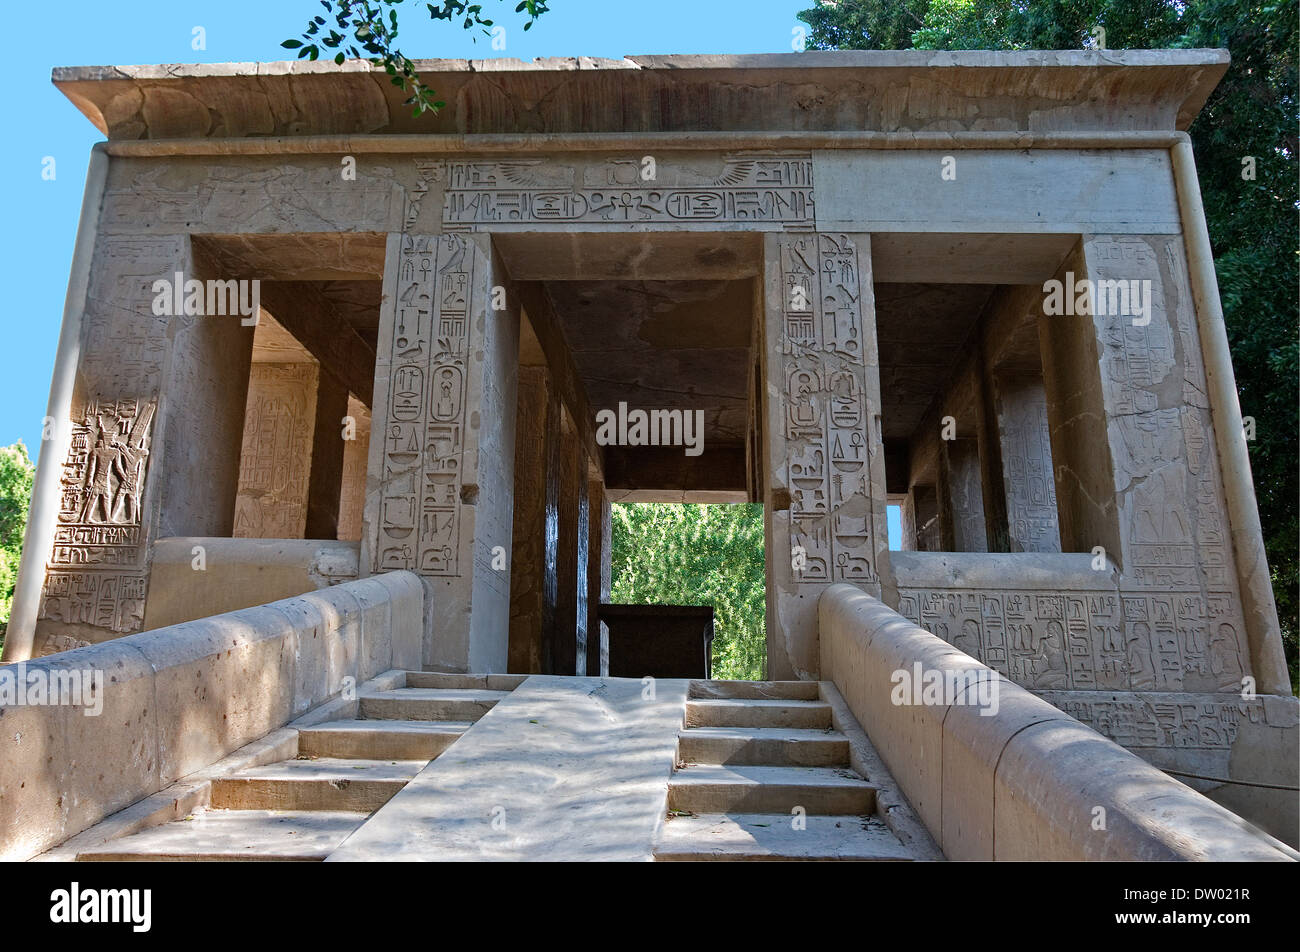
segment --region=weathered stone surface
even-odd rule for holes
[[[931,702],[896,703],[890,695],[896,672],[919,669],[954,678],[993,671],[904,619],[878,600],[844,584],[827,589],[820,602],[822,665],[839,688],[946,855],[952,858],[1007,859],[1175,860],[1180,859],[1284,860],[1298,858],[1296,852],[1005,678],[996,682],[997,709],[959,694]]]
[[[337,862],[380,858],[410,861],[503,860],[649,860],[663,814],[687,692],[687,681],[658,681],[651,699],[637,680],[534,676],[500,702],[452,747],[424,770],[328,859]]]
[[[1228,64],[1224,51],[1076,51],[1005,52],[858,51],[706,56],[639,56],[613,60],[578,57],[535,60],[417,60],[416,68],[450,105],[435,125],[436,132],[532,134],[588,131],[649,131],[833,129],[856,130],[1008,130],[1085,128],[1100,122],[1126,129],[1186,129]],[[68,68],[54,71],[54,82],[106,134],[116,138],[428,132],[428,125],[417,125],[382,71],[356,60],[337,67],[301,61],[290,63]],[[699,102],[708,101],[711,125],[701,122]]]
[[[365,666],[377,655],[403,664],[420,659],[422,589],[417,578],[406,573],[393,573],[288,600],[152,631],[4,669],[6,673],[24,670],[48,680],[63,672],[102,675],[103,681],[91,704],[4,703],[0,711],[6,755],[0,762],[0,790],[7,806],[0,820],[0,857],[24,860],[77,834],[110,815],[274,732],[294,717],[339,697],[350,678],[354,687],[372,676]],[[390,606],[381,626],[367,626],[381,598]],[[386,638],[389,647],[362,653],[363,628],[374,642]]]
[[[1067,855],[1114,855],[1068,824],[999,843],[995,833],[1043,792],[1026,780],[990,813],[994,750],[1051,751],[1033,699],[1013,742],[956,706],[893,717],[862,659],[819,646],[818,598],[838,581],[875,596],[939,639],[909,633],[882,653],[882,663],[986,664],[1017,685],[1044,694],[1163,769],[1291,836],[1295,725],[1198,195],[1183,134],[1228,62],[1223,51],[912,52],[427,63],[422,68],[450,105],[434,119],[412,120],[382,76],[364,64],[241,64],[58,71],[55,82],[111,137],[94,161],[49,412],[60,432],[45,449],[5,656],[12,660],[188,622],[145,643],[159,666],[150,683],[165,711],[193,705],[193,735],[161,721],[150,729],[157,783],[328,699],[347,679],[401,666],[459,673],[602,671],[601,639],[590,608],[608,591],[609,500],[762,501],[768,560],[768,677],[816,679],[832,654],[847,704],[890,729],[881,756],[913,751],[899,778],[919,813],[962,856],[1010,855],[1055,843]],[[704,413],[706,452],[596,442],[593,412],[622,401]],[[264,280],[267,317],[254,332],[232,317],[158,308],[156,285],[183,278]],[[717,697],[690,703],[692,718],[827,717],[812,699],[740,713]],[[1047,281],[1096,283],[1095,307],[1049,310]],[[226,706],[235,677],[281,687],[254,704]],[[1148,781],[1109,747],[1089,745],[1117,783]],[[208,615],[294,596],[238,624]],[[1106,306],[1124,287],[1142,288],[1141,315]],[[890,552],[886,505],[902,506],[904,539]],[[342,419],[365,411],[356,442],[338,438]],[[1136,828],[1152,818],[1111,797]],[[402,569],[336,590],[337,581]],[[961,777],[980,795],[960,800]]]

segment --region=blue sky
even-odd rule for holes
[[[3,324],[4,370],[0,377],[0,446],[22,439],[35,457],[39,448],[89,152],[101,135],[49,82],[54,66],[249,61],[290,59],[279,42],[297,36],[310,17],[321,11],[317,0],[115,0],[62,0],[57,6],[58,28],[54,42],[16,44],[6,125],[20,132],[0,154],[7,228],[2,232],[7,298]],[[484,0],[508,28],[506,51],[494,53],[488,38],[428,20],[423,2],[408,0],[403,21],[403,49],[412,58],[509,56],[524,59],[542,56],[588,55],[618,58],[628,54],[789,52],[798,11],[812,5],[810,0],[662,0],[650,6],[621,0],[552,0],[553,10],[525,34],[511,0]],[[55,159],[55,180],[42,180],[42,164],[47,155]],[[195,26],[205,31],[206,50],[192,48]]]

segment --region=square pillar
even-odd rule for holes
[[[348,413],[355,427],[352,439],[345,440],[343,455],[343,469],[340,490],[337,538],[343,541],[359,541],[362,536],[363,513],[371,428],[371,414],[369,409],[353,396],[349,396]]]
[[[1006,504],[1009,552],[1059,553],[1061,548],[1045,389],[1042,376],[998,373],[994,377],[995,402]]]
[[[946,521],[951,530],[951,551],[964,552],[988,552],[978,445],[977,439],[968,436],[941,442],[941,465],[946,493],[946,505],[950,518]]]
[[[611,584],[612,528],[612,511],[603,480],[591,478],[588,483],[589,540],[588,549],[587,655],[586,673],[590,676],[608,676],[608,628],[599,621],[599,605],[609,600]]]
[[[768,673],[774,680],[818,676],[817,598],[828,583],[849,582],[880,596],[879,559],[887,556],[885,471],[879,424],[880,400],[869,235],[790,233],[768,235],[765,242],[764,392],[768,482],[766,504]]]
[[[347,387],[332,374],[321,368],[316,396],[316,408],[311,448],[311,465],[304,536],[309,539],[337,539],[339,528],[341,494],[346,452],[349,441],[344,440],[344,418],[349,415],[349,393]]]
[[[510,590],[509,671],[513,673],[552,673],[551,651],[554,640],[557,588],[556,571],[558,536],[560,406],[548,369],[540,366],[520,366],[518,380],[514,500]]]
[[[289,363],[256,362],[250,371],[240,463],[240,475],[233,536],[241,538],[298,539],[305,537],[312,463],[319,369],[314,362],[305,361]]]
[[[589,517],[587,493],[587,458],[577,427],[565,411],[561,426],[558,522],[556,635],[553,649],[554,673],[561,675],[586,675],[587,595]]]
[[[376,370],[374,421],[363,563],[375,572],[408,569],[423,577],[428,597],[422,661],[431,669],[458,672],[505,672],[508,661],[509,599],[508,557],[512,542],[516,392],[519,318],[513,295],[492,293],[509,282],[494,260],[488,236],[395,234],[389,236]],[[506,303],[505,311],[492,310],[493,297]]]

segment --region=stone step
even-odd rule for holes
[[[367,720],[351,719],[323,723],[299,731],[298,754],[316,757],[354,759],[429,761],[439,756],[471,726],[471,722],[399,720]]]
[[[323,758],[289,760],[239,771],[231,776],[215,779],[212,784],[211,807],[218,809],[247,810],[304,810],[372,812],[384,804],[426,766],[426,760],[386,761]]]
[[[819,683],[815,681],[746,681],[724,680],[696,680],[691,682],[689,697],[696,699],[758,699],[781,700],[820,700]]]
[[[811,729],[716,727],[687,729],[679,733],[678,760],[694,764],[799,766],[826,767],[847,765],[849,760],[849,745],[844,735],[836,731]]]
[[[655,848],[655,861],[910,861],[913,857],[882,820],[873,816],[811,815],[804,818],[803,829],[796,829],[791,814],[711,814],[669,817],[660,831]]]
[[[725,813],[777,813],[789,817],[794,807],[801,807],[810,815],[868,815],[875,811],[875,789],[850,770],[833,768],[763,766],[710,766],[700,765],[677,769],[671,776],[669,784],[668,809],[696,814]]]
[[[501,691],[511,691],[518,687],[529,675],[495,674],[453,674],[437,672],[407,671],[405,687],[410,688],[471,689]]]
[[[806,729],[823,729],[831,726],[831,707],[820,701],[740,699],[692,700],[687,702],[686,727],[760,727]]]
[[[360,716],[365,719],[419,720],[431,721],[477,721],[510,692],[479,689],[451,689],[401,688],[360,696]]]
[[[321,861],[344,841],[366,818],[366,813],[330,811],[287,812],[259,810],[210,810],[195,813],[192,818],[166,823],[79,853],[79,861]]]

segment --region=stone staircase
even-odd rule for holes
[[[754,682],[692,681],[684,729],[679,733],[677,766],[669,782],[668,816],[654,846],[656,861],[722,860],[908,860],[915,857],[876,814],[876,788],[849,767],[849,740],[833,727],[831,706],[822,699],[818,681]]]
[[[473,724],[525,679],[518,675],[455,675],[426,672],[397,672],[393,687],[361,691],[356,701],[356,716],[297,729],[296,756],[259,766],[249,766],[212,779],[208,802],[183,818],[77,852],[77,861],[322,860],[434,759],[447,750]]]
[[[274,861],[555,858],[644,860],[901,860],[930,858],[899,814],[897,789],[832,686],[811,682],[662,681],[648,701],[638,680],[509,675],[461,675],[395,670],[362,685],[355,699],[337,699],[73,838],[44,858],[86,861]],[[497,830],[493,811],[509,822]]]

